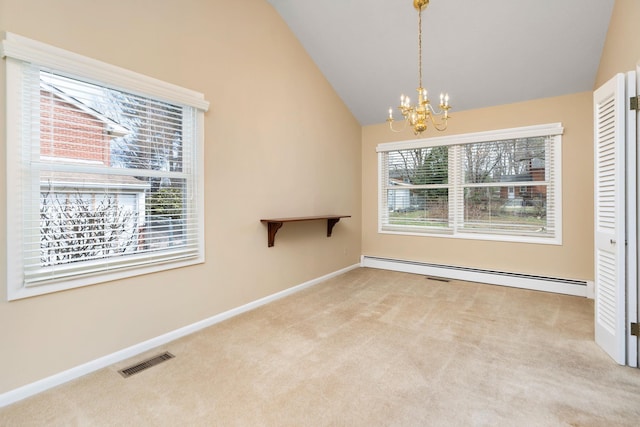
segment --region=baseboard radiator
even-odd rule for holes
[[[362,255],[360,266],[404,272],[449,279],[469,281],[541,291],[551,292],[569,295],[588,297],[592,297],[593,291],[593,283],[585,280],[566,279],[488,270],[473,268],[428,263],[368,256]]]

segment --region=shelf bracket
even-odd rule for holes
[[[338,223],[340,220],[340,218],[328,218],[327,221],[327,237],[331,237],[333,228],[337,222]]]
[[[270,221],[267,223],[268,227],[268,247],[272,247],[274,246],[275,236],[278,230],[282,227],[283,223],[284,222],[278,221]]]

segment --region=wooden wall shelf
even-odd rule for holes
[[[320,215],[318,216],[295,217],[285,218],[281,218],[261,219],[261,223],[267,224],[268,230],[268,247],[274,246],[275,235],[285,222],[290,222],[320,220],[327,220],[327,237],[331,237],[333,228],[338,221],[342,218],[348,218],[352,216],[348,215]]]

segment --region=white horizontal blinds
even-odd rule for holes
[[[553,203],[548,202],[553,199],[553,190],[550,186],[553,169],[552,164],[550,138],[544,136],[465,144],[457,147],[462,157],[462,165],[459,180],[462,184],[463,195],[463,218],[459,228],[466,232],[476,232],[498,234],[548,236],[554,236]]]
[[[558,136],[549,136],[545,138],[545,146],[547,155],[545,165],[545,179],[547,184],[546,189],[546,230],[543,230],[549,235],[554,235],[561,226],[561,224],[557,224],[556,222],[558,218],[557,211],[560,207],[556,206],[557,196],[556,184],[558,181],[556,166],[557,162],[557,151],[555,148],[556,143],[559,138]]]
[[[462,150],[460,145],[452,145],[449,149],[449,175],[452,183],[450,193],[450,223],[453,234],[457,233],[463,223],[464,205],[464,192],[459,183],[463,174],[462,172],[464,169],[462,154]]]
[[[561,240],[561,136],[564,130],[559,122],[550,124],[417,140],[386,143],[377,146],[380,162],[380,230],[401,233],[449,234],[454,237],[559,244]]]
[[[388,225],[389,221],[389,214],[390,210],[388,197],[389,193],[389,169],[388,152],[380,152],[378,155],[379,175],[378,177],[379,181],[378,186],[379,192],[379,214],[378,218],[379,222],[379,228],[382,229]]]
[[[198,209],[196,205],[194,151],[195,108],[134,94],[62,75],[30,65],[24,76],[24,116],[23,131],[25,171],[24,259],[25,285],[37,285],[77,276],[198,256]]]
[[[392,230],[398,227],[415,227],[415,231],[423,231],[426,227],[431,232],[447,232],[449,228],[449,177],[448,173],[449,153],[449,148],[445,146],[437,146],[383,152],[383,199],[386,203],[382,218],[383,229]]]

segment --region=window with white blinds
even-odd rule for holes
[[[468,238],[561,244],[560,163],[562,126],[553,124],[430,139],[382,144],[378,145],[380,174],[380,197],[379,228],[381,232],[408,234],[424,234]]]
[[[204,261],[202,175],[202,121],[207,105],[200,94],[10,34],[3,42],[9,86],[15,88],[7,97],[8,120],[8,132],[7,181],[15,191],[9,198],[19,219],[14,219],[9,243],[16,270],[9,273],[9,298],[19,298],[197,263]],[[59,60],[49,53],[62,54]]]

